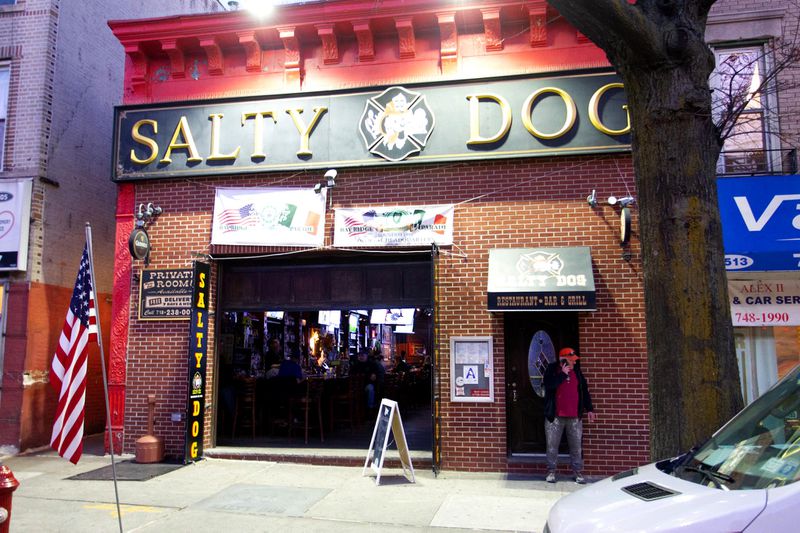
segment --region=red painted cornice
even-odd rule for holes
[[[335,0],[276,6],[270,17],[260,20],[247,11],[238,11],[109,22],[110,28],[123,46],[128,59],[125,78],[125,103],[137,103],[326,90],[388,84],[565,71],[609,66],[604,53],[584,38],[542,0],[516,1],[500,0],[445,2],[438,0]]]
[[[545,6],[545,1],[516,2],[505,0],[474,2],[443,2],[435,0],[384,0],[380,2],[353,0],[340,1],[328,1],[276,6],[272,14],[261,21],[244,10],[194,15],[184,15],[147,19],[109,21],[109,25],[116,36],[122,42],[188,37],[205,34],[227,33],[257,29],[275,28],[287,25],[298,25],[307,26],[326,23],[350,22],[362,19],[390,19],[397,16],[408,15],[422,17],[443,12],[470,13],[479,13],[481,9],[504,9],[515,14],[515,18],[527,16],[526,6]]]

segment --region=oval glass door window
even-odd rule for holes
[[[548,364],[555,361],[555,351],[552,341],[549,336],[543,329],[535,333],[532,338],[530,343],[528,357],[528,372],[531,385],[535,393],[540,397],[544,397],[543,376],[546,370]]]

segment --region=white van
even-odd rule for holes
[[[764,394],[736,415],[700,447],[680,456],[623,472],[588,486],[562,498],[551,508],[544,533],[687,532],[800,532],[800,397],[800,365]]]

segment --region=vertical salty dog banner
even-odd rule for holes
[[[340,208],[335,210],[334,246],[339,247],[374,246],[426,246],[431,244],[444,245],[451,245],[453,241],[453,224],[454,204],[441,205],[393,206],[354,208]]]
[[[187,417],[184,463],[194,462],[202,455],[204,430],[204,407],[205,385],[208,349],[207,345],[208,329],[209,276],[210,268],[207,263],[194,262],[193,271],[193,288],[189,339]]]
[[[317,247],[323,245],[324,235],[325,204],[327,191],[316,193],[313,189],[295,188],[216,188],[211,243],[220,245],[305,246]]]

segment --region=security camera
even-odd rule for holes
[[[627,207],[634,203],[634,198],[629,196],[619,199],[619,201],[622,208]]]
[[[316,183],[314,187],[314,192],[318,194],[320,194],[323,188],[323,187],[322,183]]]
[[[329,169],[324,175],[324,176],[326,180],[326,184],[328,188],[333,188],[335,185],[335,179],[338,173],[335,169]]]

